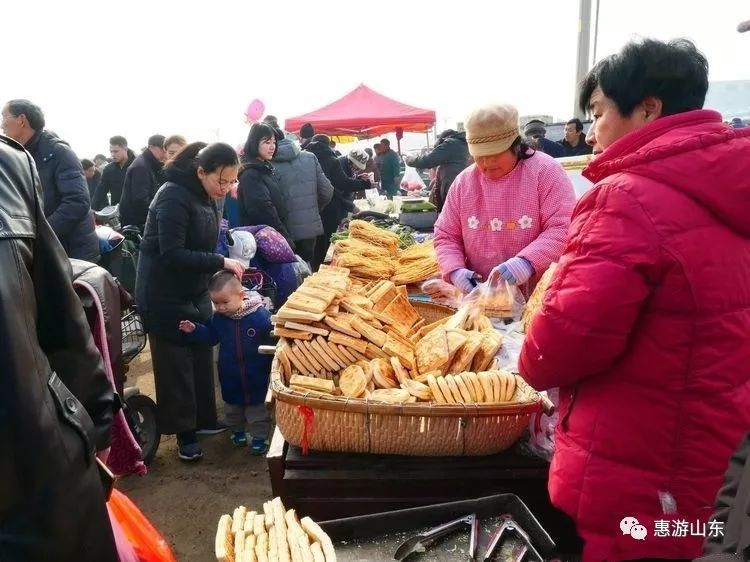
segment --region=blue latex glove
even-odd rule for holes
[[[535,274],[535,270],[529,261],[521,257],[514,257],[502,263],[492,270],[489,278],[490,284],[494,285],[502,278],[512,285],[521,285],[525,283]]]
[[[450,275],[451,283],[465,294],[471,292],[476,285],[476,273],[468,269],[462,268],[453,271]]]

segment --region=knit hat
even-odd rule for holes
[[[347,156],[348,159],[351,164],[361,171],[365,170],[369,157],[367,153],[362,150],[354,148],[350,151]]]
[[[524,135],[527,137],[542,136],[546,136],[546,128],[543,122],[539,120],[531,120],[525,125],[524,130]]]
[[[315,133],[313,127],[310,123],[306,123],[301,126],[299,137],[303,139],[309,139],[313,137]]]
[[[229,257],[236,260],[240,261],[245,267],[249,267],[249,262],[255,255],[257,250],[257,246],[255,238],[251,233],[239,230],[230,231],[230,239],[232,243],[229,247]]]
[[[508,150],[515,140],[520,136],[518,110],[510,104],[491,104],[473,111],[465,120],[466,139],[471,157],[479,157],[499,154]]]

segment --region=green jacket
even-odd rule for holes
[[[389,193],[394,194],[398,192],[400,175],[400,158],[396,152],[390,149],[380,156],[380,166],[381,188]]]

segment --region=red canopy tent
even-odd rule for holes
[[[413,107],[391,99],[369,88],[361,83],[357,88],[340,99],[324,107],[304,115],[287,119],[284,126],[287,131],[297,133],[305,123],[311,123],[315,132],[335,136],[348,136],[371,137],[395,131],[399,140],[403,132],[425,132],[432,128],[436,119],[434,111]]]

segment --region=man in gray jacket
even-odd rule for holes
[[[309,152],[302,152],[292,140],[284,138],[277,142],[277,150],[272,162],[287,203],[288,214],[286,224],[291,237],[295,243],[296,253],[315,268],[320,264],[314,264],[316,238],[324,233],[320,212],[331,201],[333,194],[333,186],[325,175],[315,155]]]

